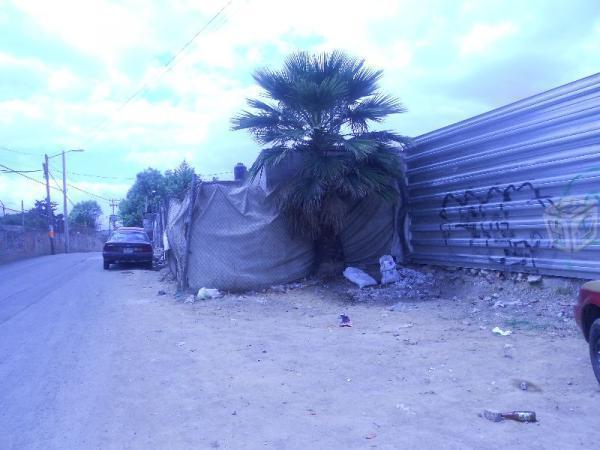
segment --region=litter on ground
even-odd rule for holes
[[[492,329],[492,333],[497,334],[503,336],[508,336],[512,334],[512,331],[510,330],[502,330],[501,328],[497,327],[496,327]]]
[[[203,300],[219,298],[223,295],[218,289],[214,289],[206,288],[202,287],[204,288],[200,288],[196,296],[197,300]]]
[[[343,273],[344,277],[350,281],[358,285],[361,289],[367,286],[378,285],[377,281],[365,272],[360,269],[353,267],[347,267]]]

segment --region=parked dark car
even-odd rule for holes
[[[600,384],[600,280],[586,282],[580,289],[578,302],[575,307],[575,318],[589,344],[591,362],[594,373]]]
[[[152,269],[153,265],[153,249],[152,244],[147,234],[143,228],[131,227],[121,227],[112,233],[108,241],[104,244],[103,255],[104,269],[109,271],[111,263],[136,263],[143,264],[147,269]]]

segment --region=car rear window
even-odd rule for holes
[[[111,235],[110,241],[117,242],[149,242],[149,239],[146,233],[140,232],[119,232],[117,231]]]

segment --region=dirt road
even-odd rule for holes
[[[322,288],[312,287],[289,292],[231,296],[189,305],[169,295],[157,295],[158,289],[173,289],[159,282],[159,273],[135,269],[103,271],[98,254],[76,254],[34,259],[0,267],[0,448],[270,448],[281,449],[314,448],[596,448],[600,440],[600,390],[590,370],[585,344],[578,335],[551,338],[539,331],[518,332],[506,337],[492,335],[490,329],[451,318],[452,302],[437,300],[395,309],[375,305],[343,303]],[[493,423],[477,416],[484,409],[535,409],[539,423]],[[353,328],[339,328],[337,314],[345,311],[353,321]],[[524,380],[530,384],[526,392],[517,385]]]

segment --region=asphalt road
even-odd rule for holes
[[[156,298],[156,273],[139,269],[103,271],[101,254],[89,253],[36,258],[0,266],[0,449],[57,448],[119,448],[167,446],[169,441],[161,442],[157,435],[161,421],[168,424],[177,418],[178,395],[165,395],[174,375],[161,364],[159,353],[166,350],[161,346],[160,335],[164,317],[170,317]],[[174,433],[186,437],[177,426],[166,426]],[[146,301],[149,312],[140,313]],[[173,340],[168,340],[169,349],[174,347]]]

